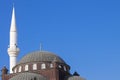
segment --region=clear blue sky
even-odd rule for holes
[[[63,0],[0,0],[0,70],[5,64],[9,69],[9,58],[7,52],[7,50],[9,42],[9,31],[10,27],[12,10],[12,5],[14,1],[16,16],[17,25],[18,33],[18,45],[21,51],[18,57],[18,61],[19,60],[26,54],[32,51],[41,49],[40,48],[40,43],[44,44],[43,45],[43,50],[47,50],[48,51],[53,52],[62,57],[71,67],[71,74],[75,71],[77,71],[80,75],[88,80],[120,80],[120,1],[118,0]]]

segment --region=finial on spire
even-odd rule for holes
[[[13,8],[14,6],[14,1],[13,3]]]
[[[40,51],[42,51],[42,43],[40,43]]]

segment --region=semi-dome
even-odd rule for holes
[[[26,63],[33,62],[51,62],[55,61],[61,63],[65,63],[65,61],[61,58],[53,53],[45,51],[35,51],[30,53],[29,53],[25,56],[22,58],[18,64]]]
[[[85,80],[85,79],[79,76],[71,76],[66,79],[68,80]]]
[[[39,74],[33,73],[29,73],[25,72],[27,73],[22,73],[18,74],[15,76],[9,79],[10,80],[47,80],[45,77]]]

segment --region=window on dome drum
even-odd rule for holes
[[[21,72],[22,67],[20,65],[18,72]]]
[[[14,73],[18,72],[17,71],[16,67],[14,70]]]
[[[51,68],[53,68],[53,64],[51,62],[50,67]]]
[[[25,65],[25,71],[28,71],[28,65]]]
[[[60,65],[57,67],[62,68],[62,66]]]
[[[64,67],[64,71],[67,71],[65,65]]]
[[[47,66],[43,63],[42,65],[41,63],[41,69],[45,69],[46,67]]]
[[[33,64],[33,70],[37,70],[37,64]]]

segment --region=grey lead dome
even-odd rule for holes
[[[44,51],[35,51],[33,52],[32,52],[23,57],[18,64],[26,63],[33,62],[50,62],[55,61],[61,63],[65,63],[65,61],[63,59],[56,55],[50,52]]]
[[[29,73],[25,72],[27,73],[22,73],[18,74],[15,76],[9,79],[10,80],[49,80],[47,79],[43,76],[35,73]]]

